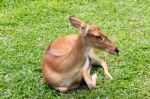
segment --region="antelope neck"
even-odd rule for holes
[[[82,59],[86,59],[91,48],[92,47],[89,47],[86,43],[86,42],[83,38],[83,36],[82,38],[80,34],[77,38],[77,39],[74,46],[73,47],[70,53],[70,55],[74,57],[75,58],[77,58],[74,60],[79,60],[80,61]]]

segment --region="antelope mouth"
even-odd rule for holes
[[[109,49],[103,49],[104,51],[114,55],[115,53],[118,57],[119,53],[119,49],[117,47],[113,50]]]

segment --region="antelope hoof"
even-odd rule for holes
[[[55,89],[63,93],[67,92],[68,90],[68,88],[66,87],[56,87]]]
[[[92,75],[92,82],[93,80],[96,84],[97,74],[96,73]]]
[[[109,80],[113,80],[113,77],[109,74],[111,73],[105,73],[104,76],[105,74],[105,79]]]

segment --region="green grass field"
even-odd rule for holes
[[[1,0],[0,3],[0,98],[2,99],[6,98],[17,99],[27,98],[40,99],[56,99],[54,98],[63,99],[71,98],[80,99],[117,99],[127,99],[125,98],[134,99],[146,99],[150,98],[150,0],[80,0],[37,0]],[[118,56],[111,55],[102,51],[96,50],[96,54],[107,61],[109,68],[109,70],[114,79],[111,81],[105,80],[103,75],[103,71],[100,67],[96,67],[91,71],[98,74],[97,88],[90,91],[84,83],[78,88],[67,93],[61,93],[52,89],[43,83],[41,73],[41,67],[43,55],[49,43],[56,39],[58,37],[72,33],[76,33],[79,31],[72,27],[69,22],[67,18],[71,15],[75,15],[87,22],[92,23],[101,27],[105,31],[115,44],[117,44],[120,51],[120,55]]]

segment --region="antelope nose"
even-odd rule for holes
[[[119,50],[116,46],[115,51],[118,55],[119,54]]]

